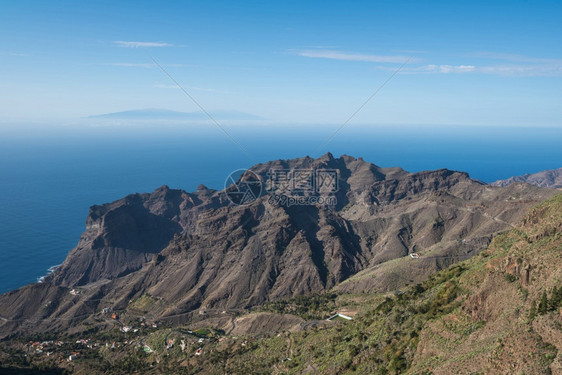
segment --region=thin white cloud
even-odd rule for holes
[[[562,76],[562,63],[560,64],[532,65],[509,65],[487,66],[480,67],[479,71],[483,73],[507,76],[534,77],[532,76],[548,76],[552,77],[557,76]]]
[[[554,64],[532,65],[489,65],[485,66],[471,65],[440,65],[431,64],[415,67],[408,67],[402,70],[403,73],[410,74],[486,74],[510,77],[526,77],[549,76],[553,77],[558,76],[562,76],[562,64],[558,65]],[[391,71],[391,68],[387,66],[377,66],[378,69]]]
[[[171,47],[174,45],[169,43],[155,42],[151,42],[129,41],[114,41],[113,43],[118,46],[120,47],[131,48],[143,48],[164,47]]]
[[[528,56],[517,54],[506,53],[486,52],[476,52],[467,56],[477,58],[497,60],[501,60],[513,62],[533,63],[542,64],[562,64],[562,59],[552,58],[540,58]]]
[[[447,74],[448,73],[465,73],[474,72],[478,69],[475,66],[471,65],[435,65],[431,64],[422,67],[422,70],[429,72],[434,72]]]
[[[290,51],[299,56],[311,58],[317,58],[337,60],[382,63],[402,63],[409,58],[405,56],[376,55],[355,53],[349,53],[333,50],[304,50]],[[416,59],[411,59],[411,61],[416,61]]]
[[[476,72],[506,76],[532,77],[533,76],[562,76],[562,59],[558,58],[549,58],[535,57],[517,54],[508,53],[486,52],[478,52],[467,55],[469,57],[494,61],[501,61],[504,63],[498,64],[483,64],[478,66],[475,70]]]
[[[5,51],[0,51],[0,55],[7,56],[24,57],[30,56],[29,55],[24,53],[20,53]]]
[[[484,74],[518,77],[549,76],[553,77],[562,76],[562,59],[548,58],[538,58],[515,54],[503,53],[479,52],[467,55],[473,59],[485,59],[490,60],[490,64],[482,63],[482,61],[474,61],[470,63],[454,65],[450,64],[432,64],[415,66],[416,62],[420,63],[420,59],[413,58],[408,65],[402,71],[403,73],[416,74]],[[289,52],[303,57],[329,59],[336,60],[369,62],[382,64],[389,63],[402,63],[407,60],[407,56],[393,55],[376,55],[356,53],[350,53],[329,49],[307,49],[305,50],[290,50]],[[382,70],[395,70],[391,67],[383,65],[375,67]],[[403,53],[419,54],[425,51],[396,51]],[[491,60],[503,60],[506,64],[499,64]]]

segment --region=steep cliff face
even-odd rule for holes
[[[10,322],[0,326],[0,331],[7,333],[23,329],[17,322],[41,317],[41,323],[27,329],[35,330],[61,328],[96,313],[103,305],[126,311],[129,301],[147,294],[160,302],[147,312],[157,317],[174,316],[198,309],[233,309],[255,306],[267,301],[337,288],[347,292],[386,291],[422,280],[435,271],[476,254],[485,248],[496,233],[510,229],[531,206],[553,195],[554,191],[517,183],[506,188],[492,187],[471,179],[466,173],[444,170],[409,173],[399,168],[382,168],[349,156],[337,158],[328,153],[319,159],[305,158],[269,162],[251,168],[266,184],[272,170],[329,170],[337,174],[337,189],[294,192],[299,197],[335,197],[330,205],[314,203],[290,205],[271,199],[271,194],[286,193],[279,188],[272,188],[264,195],[247,205],[232,205],[224,193],[200,187],[194,194],[162,187],[150,194],[135,194],[115,202],[91,208],[85,232],[62,266],[40,285],[33,285],[0,297],[0,315]],[[30,297],[46,284],[53,290],[48,309]],[[69,288],[77,288],[82,292],[78,297],[68,294]],[[422,256],[417,262],[410,262],[413,251]]]
[[[114,279],[138,270],[156,254],[163,250],[174,236],[192,227],[200,210],[211,208],[221,204],[213,195],[214,191],[203,189],[191,194],[163,186],[150,194],[134,194],[112,203],[91,207],[86,224],[86,228],[76,248],[71,251],[65,261],[55,272],[48,276],[47,281],[60,286],[78,286],[104,279]]]

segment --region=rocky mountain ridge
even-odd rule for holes
[[[478,255],[434,274],[421,283],[389,293],[348,294],[331,292],[284,299],[262,305],[261,310],[236,316],[220,313],[214,317],[185,325],[147,324],[121,317],[109,332],[92,330],[73,335],[63,334],[54,341],[41,341],[45,335],[20,340],[0,341],[0,373],[39,373],[47,368],[51,374],[67,370],[77,374],[110,373],[119,374],[139,373],[212,374],[221,373],[244,374],[350,374],[354,373],[377,374],[559,374],[562,370],[562,269],[560,265],[562,241],[562,195],[558,195],[531,209],[511,230],[496,236],[488,247]],[[133,301],[131,308],[141,309],[156,301],[149,295]],[[66,351],[70,351],[76,360],[55,359]],[[338,313],[347,318],[325,319]]]
[[[444,170],[409,173],[399,168],[383,168],[349,156],[335,157],[327,154],[317,159],[308,157],[275,161],[254,166],[250,169],[265,182],[272,169],[295,170],[331,170],[337,172],[339,187],[336,191],[299,192],[299,196],[332,196],[338,199],[334,205],[311,204],[290,206],[270,201],[272,191],[245,205],[232,205],[224,193],[202,187],[192,193],[162,187],[150,194],[134,194],[115,202],[91,208],[84,234],[63,264],[40,284],[34,284],[0,296],[0,337],[15,333],[78,329],[100,324],[98,314],[105,307],[126,313],[132,301],[147,295],[156,302],[144,311],[156,320],[180,316],[188,320],[198,311],[236,311],[280,299],[335,289],[352,293],[392,290],[422,281],[434,272],[481,252],[496,234],[508,230],[523,217],[528,208],[554,195],[556,191],[523,184],[514,184],[504,188],[492,187],[471,179],[466,173]],[[413,262],[412,253],[418,254],[421,258]]]
[[[547,170],[535,173],[522,175],[523,176],[516,176],[503,180],[499,180],[492,183],[493,186],[497,186],[504,187],[517,182],[523,182],[531,184],[537,186],[541,187],[558,188],[562,188],[562,168],[558,168],[560,169]]]

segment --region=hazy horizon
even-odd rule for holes
[[[562,48],[560,44],[562,4],[555,2],[514,3],[505,1],[438,4],[406,1],[400,3],[362,2],[351,4],[317,2],[299,3],[297,10],[289,4],[252,2],[234,6],[231,2],[143,4],[135,6],[110,2],[55,2],[26,1],[5,3],[0,14],[0,110],[3,120],[73,119],[99,114],[146,108],[162,108],[179,111],[192,112],[200,110],[179,88],[185,89],[208,111],[234,110],[252,114],[275,124],[342,123],[383,84],[381,91],[355,115],[350,124],[392,123],[397,124],[456,124],[522,126],[562,126],[562,115],[560,83],[562,76]],[[398,73],[384,86],[394,72]]]

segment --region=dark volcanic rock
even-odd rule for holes
[[[192,194],[162,186],[150,194],[134,194],[115,202],[98,206],[92,206],[86,222],[86,229],[76,248],[71,251],[62,266],[49,276],[46,281],[59,285],[70,286],[82,285],[104,279],[114,279],[138,270],[156,254],[165,248],[174,236],[190,226],[198,213],[198,208],[210,208],[218,204],[208,195],[209,189]]]
[[[521,176],[517,176],[504,180],[499,180],[492,183],[491,185],[504,187],[516,182],[525,182],[537,186],[541,187],[558,188],[562,188],[562,168],[558,168],[560,169],[542,171],[537,173],[531,174],[526,174]]]
[[[304,192],[299,196],[334,196],[338,202],[333,206],[317,204],[287,206],[271,200],[267,194],[246,206],[231,205],[223,193],[200,186],[194,194],[162,187],[150,194],[135,194],[115,202],[91,208],[85,232],[62,266],[41,284],[36,284],[0,296],[0,316],[8,320],[0,321],[0,337],[14,332],[64,329],[88,317],[102,306],[129,311],[129,302],[145,295],[155,300],[147,312],[156,319],[184,315],[197,309],[236,309],[254,306],[272,300],[336,288],[350,292],[386,291],[421,280],[437,270],[476,254],[485,248],[495,234],[509,229],[520,220],[529,207],[554,195],[556,191],[523,184],[514,184],[504,188],[488,186],[471,179],[466,173],[444,170],[409,173],[399,168],[383,168],[349,156],[337,158],[327,154],[317,159],[307,157],[259,164],[251,169],[265,180],[272,169],[319,169],[337,171],[340,190]],[[41,317],[45,323],[32,327],[15,324]],[[49,310],[42,308],[47,302],[37,297],[46,288],[50,291]],[[408,255],[413,252],[421,253],[423,259],[413,263]],[[70,288],[80,286],[78,297],[69,293]]]

